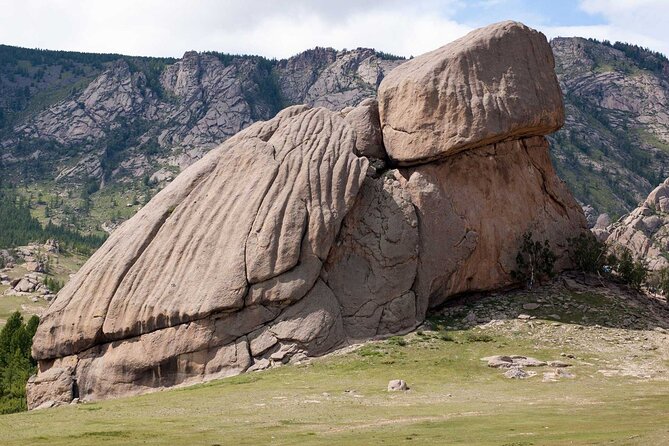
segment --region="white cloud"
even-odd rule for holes
[[[623,41],[644,46],[663,53],[669,55],[669,1],[665,0],[581,0],[581,9],[590,14],[599,14],[605,19],[607,25],[587,27],[579,27],[550,30],[550,31],[571,32],[575,35],[615,41]]]
[[[457,0],[428,0],[409,2],[390,0],[382,2],[367,0],[317,1],[299,0],[284,1],[258,0],[230,1],[202,0],[184,1],[142,0],[88,1],[84,0],[20,1],[0,0],[0,8],[5,12],[0,20],[0,43],[42,48],[149,55],[178,56],[190,49],[259,54],[271,57],[287,57],[316,45],[349,48],[368,46],[403,55],[419,54],[461,36],[470,29],[444,16],[443,11],[455,11]]]
[[[234,53],[248,53],[280,58],[287,57],[317,45],[339,48],[371,47],[404,56],[415,55],[431,50],[465,34],[477,20],[494,21],[521,19],[543,31],[549,37],[574,35],[602,39],[627,41],[669,53],[669,27],[665,23],[669,14],[669,0],[581,0],[582,13],[602,17],[604,25],[547,27],[547,16],[554,10],[547,4],[536,5],[527,0],[222,0],[0,0],[0,43],[30,47],[98,52],[114,52],[136,55],[179,56],[188,50],[211,50]],[[559,21],[569,23],[567,17]]]

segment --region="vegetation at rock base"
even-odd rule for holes
[[[576,270],[586,273],[597,274],[601,274],[605,265],[607,265],[609,259],[608,248],[606,244],[596,239],[592,233],[588,232],[569,239],[570,251],[569,249],[570,258]]]
[[[548,239],[542,242],[534,240],[532,232],[526,232],[522,237],[522,243],[516,257],[516,261],[517,269],[512,272],[512,276],[517,280],[526,283],[528,288],[532,288],[535,283],[553,277],[554,273],[554,266],[557,256],[552,250]]]
[[[57,293],[63,288],[64,284],[63,282],[49,276],[46,276],[44,280],[44,284],[53,294]]]
[[[641,259],[636,259],[628,248],[621,246],[611,247],[595,238],[592,234],[588,232],[570,239],[570,256],[576,270],[587,274],[596,274],[629,286],[638,291],[644,285],[657,286],[649,281],[649,273],[646,263]],[[667,280],[667,286],[669,290],[669,274]]]
[[[648,275],[648,271],[645,262],[640,259],[635,259],[629,249],[622,247],[614,251],[614,253],[610,259],[613,260],[612,265],[614,271],[622,282],[637,290],[640,290],[642,285],[645,283]]]
[[[0,332],[0,414],[5,414],[27,410],[25,388],[29,376],[35,373],[36,363],[31,357],[30,351],[32,342],[39,320],[38,316],[33,316],[25,323],[22,315],[17,311],[11,315]]]
[[[669,268],[662,268],[661,270],[653,272],[648,274],[648,282],[651,290],[658,292],[666,298],[669,297]]]

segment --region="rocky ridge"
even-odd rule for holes
[[[601,42],[580,38],[556,38],[550,42],[556,61],[556,70],[565,101],[566,120],[563,129],[549,137],[553,148],[552,154],[560,177],[567,182],[575,196],[583,203],[593,207],[596,215],[607,213],[615,219],[629,212],[642,202],[651,190],[668,176],[666,168],[669,157],[669,60],[663,55],[629,44]]]
[[[116,55],[46,52],[0,46],[5,63],[0,68],[0,169],[7,180],[29,187],[39,183],[63,196],[78,196],[92,184],[104,191],[117,184],[142,189],[142,181],[154,186],[137,194],[152,195],[166,185],[175,175],[232,135],[256,121],[271,118],[284,106],[304,103],[337,111],[374,96],[383,77],[403,60],[367,48],[345,51],[317,48],[285,60],[271,61],[260,57],[188,52],[180,59],[135,58]],[[667,110],[669,62],[663,56],[631,45],[603,43],[579,38],[557,38],[551,42],[558,78],[564,94],[566,123],[563,129],[549,137],[552,144],[551,153],[559,174],[582,204],[592,206],[596,215],[607,213],[615,219],[633,209],[667,174],[665,167],[669,148]],[[53,211],[54,222],[76,222],[87,230],[99,230],[103,222],[108,230],[132,213],[103,219],[74,199],[67,206]]]
[[[669,262],[667,258],[669,251],[669,178],[652,191],[643,203],[629,214],[606,228],[605,235],[606,242],[614,248],[621,246],[629,249],[635,258],[642,259],[650,270],[657,271],[669,267]]]
[[[567,240],[587,228],[582,211],[553,170],[544,133],[561,124],[562,110],[551,50],[544,36],[516,22],[502,22],[477,31],[436,51],[415,58],[403,65],[398,76],[390,75],[381,83],[377,115],[375,101],[365,101],[357,108],[337,112],[305,105],[288,107],[271,120],[250,125],[188,168],[115,232],[65,287],[43,317],[33,343],[33,355],[39,362],[39,374],[28,382],[29,407],[46,407],[78,398],[92,400],[139,393],[223,377],[320,354],[353,342],[410,331],[424,320],[428,308],[437,306],[453,295],[514,285],[512,273],[522,236],[530,231],[556,248],[559,269],[568,265]],[[417,117],[421,106],[397,90],[414,77],[413,67],[438,66],[422,94],[440,101],[451,85],[444,73],[453,72],[448,55],[458,62],[460,52],[473,67],[490,67],[470,79],[471,97],[450,103],[446,113],[432,116],[437,130],[453,120],[451,113],[492,117],[492,122],[460,122],[456,134],[466,135],[467,146],[454,151],[437,143],[444,137],[441,131],[423,131],[414,166],[393,168],[387,162],[410,148],[387,134],[388,110],[395,106]],[[518,98],[525,107],[496,109],[484,92],[498,89],[498,67],[511,66],[515,74],[504,81],[509,91],[524,92],[522,86],[535,76],[547,81],[539,94]],[[530,123],[526,112],[551,103],[555,106],[545,113],[549,125]],[[422,157],[423,147],[430,147],[429,158]],[[515,59],[517,50],[528,58]]]

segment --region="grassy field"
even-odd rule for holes
[[[5,295],[4,293],[10,288],[9,285],[0,285],[0,328],[4,325],[9,315],[16,311],[20,311],[26,320],[33,315],[39,315],[49,306],[48,302],[43,299],[41,295],[34,293],[22,295]],[[69,279],[70,274],[74,273],[86,262],[86,257],[78,254],[67,253],[61,254],[43,253],[43,255],[48,256],[50,267],[49,277],[65,284]],[[20,264],[5,272],[12,279],[23,277],[28,272],[23,264]],[[33,301],[33,297],[38,297],[37,301]]]
[[[123,399],[77,405],[0,417],[2,445],[160,445],[331,445],[409,444],[444,445],[669,445],[669,368],[666,332],[556,322],[539,318],[529,321],[510,318],[470,328],[446,331],[441,328],[450,320],[435,318],[434,329],[369,344],[304,363],[249,374],[197,386]],[[490,368],[479,358],[496,354],[524,354],[544,360],[565,359],[564,350],[569,352],[574,378],[544,383],[542,373],[553,369],[537,368],[538,375],[522,381],[505,378],[501,370]],[[640,365],[653,363],[654,373],[603,373],[615,368],[624,370],[621,359]],[[388,380],[404,378],[411,388],[408,392],[390,393],[385,390]],[[635,339],[658,346],[643,351],[625,339]],[[608,308],[612,304],[602,297],[594,300],[593,307]],[[519,305],[527,301],[527,294],[517,294]],[[478,311],[475,306],[467,306],[468,311]]]

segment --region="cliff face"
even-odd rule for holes
[[[584,213],[552,169],[545,134],[562,125],[563,108],[551,50],[543,35],[517,22],[503,22],[478,30],[434,52],[419,56],[391,72],[380,85],[378,101],[366,99],[357,108],[338,111],[304,105],[288,107],[269,120],[252,124],[191,165],[127,222],[121,225],[63,289],[43,317],[33,343],[33,355],[39,362],[39,373],[28,382],[28,405],[33,408],[69,402],[75,397],[90,400],[142,393],[261,369],[329,352],[348,343],[406,332],[424,321],[428,309],[459,293],[495,289],[516,283],[514,269],[524,234],[532,232],[537,240],[548,240],[557,255],[557,270],[568,266],[567,239],[586,230]],[[321,85],[317,81],[302,90],[305,98],[316,91],[331,108],[344,96],[368,94],[367,81],[354,87],[343,81]],[[375,82],[382,75],[368,66],[369,57],[362,53],[330,68],[337,73],[355,68]],[[174,94],[190,95],[188,77],[177,67],[168,84]],[[396,137],[397,130],[411,127],[411,141]],[[475,120],[459,121],[456,130],[449,126],[461,116],[476,116]],[[490,99],[489,91],[505,91],[509,94]],[[392,169],[399,158],[412,165]],[[537,78],[542,80],[541,88],[530,87]],[[451,95],[453,88],[467,94]]]

